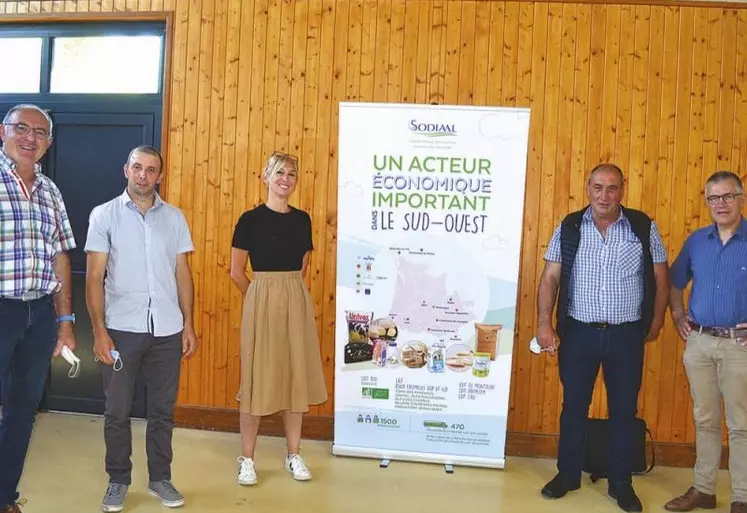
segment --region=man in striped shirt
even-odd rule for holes
[[[732,172],[721,171],[713,174],[706,182],[705,197],[713,223],[692,233],[687,239],[672,267],[672,283],[670,303],[672,318],[686,344],[683,358],[694,406],[693,414],[696,430],[696,462],[694,470],[694,485],[683,495],[675,498],[664,506],[668,511],[683,512],[699,508],[716,509],[715,491],[722,450],[722,398],[724,403],[729,434],[729,468],[731,480],[731,513],[747,513],[747,223],[742,215],[745,201],[741,178]],[[683,291],[692,280],[692,287],[687,314],[683,305]]]
[[[55,184],[41,172],[39,161],[50,146],[52,139],[52,121],[46,112],[33,105],[19,105],[8,111],[0,126],[0,137],[3,143],[0,152],[0,372],[3,413],[0,422],[0,513],[19,513],[17,487],[22,473],[36,412],[43,394],[52,356],[60,354],[63,345],[75,349],[74,317],[71,313],[71,266],[67,253],[75,247],[72,230],[61,194]]]
[[[622,510],[630,512],[642,511],[642,505],[632,486],[632,474],[637,401],[642,379],[645,340],[654,340],[661,329],[667,305],[669,289],[667,255],[655,223],[643,212],[621,207],[624,185],[623,172],[613,164],[601,164],[591,171],[586,190],[590,206],[567,216],[556,230],[548,246],[538,296],[538,342],[552,355],[559,339],[559,371],[564,390],[558,450],[558,474],[542,489],[542,496],[555,500],[580,487],[588,412],[599,367],[603,368],[609,408],[609,451],[608,492]],[[551,319],[557,297],[558,304],[555,330]]]

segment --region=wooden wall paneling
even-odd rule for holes
[[[391,3],[390,22],[390,39],[388,61],[388,77],[387,102],[397,103],[402,101],[403,81],[403,76],[405,29],[406,17],[405,19],[406,8],[405,3],[395,1]],[[338,11],[342,6],[338,5]]]
[[[193,200],[185,199],[187,205],[193,205],[192,234],[204,250],[195,252],[195,300],[197,315],[195,321],[195,327],[199,336],[210,339],[211,320],[209,314],[209,297],[212,286],[210,282],[209,255],[204,251],[206,234],[213,229],[207,225],[208,175],[211,166],[209,161],[212,83],[213,49],[215,37],[215,0],[203,0],[202,7],[198,74],[195,155],[191,195]],[[190,399],[200,404],[209,404],[212,382],[212,374],[210,370],[213,364],[211,346],[199,353],[199,372],[194,373],[195,377],[199,376],[199,381],[190,382]]]
[[[687,236],[687,202],[681,200],[682,192],[688,190],[689,174],[682,172],[688,168],[689,139],[693,129],[691,125],[692,75],[694,52],[694,9],[682,9],[679,14],[679,37],[677,54],[676,107],[672,186],[673,196],[679,201],[670,201],[670,241],[669,256],[673,259]],[[670,440],[677,442],[685,441],[687,432],[689,401],[689,392],[682,359],[684,345],[677,338],[672,326],[666,331],[672,335],[666,339],[661,338],[656,343],[671,339],[674,356],[673,405],[671,436]]]
[[[345,101],[351,101],[359,98],[361,75],[361,58],[363,23],[363,0],[351,0],[349,5],[346,67],[344,71],[346,83]]]
[[[222,127],[221,148],[221,166],[218,215],[218,234],[214,242],[214,249],[217,259],[215,285],[220,292],[216,294],[217,308],[217,319],[223,321],[216,323],[216,337],[210,342],[216,345],[214,374],[215,372],[214,404],[227,408],[235,405],[236,384],[232,383],[229,367],[229,363],[232,358],[238,359],[239,339],[232,336],[233,330],[232,323],[236,322],[232,316],[233,306],[240,301],[234,299],[234,286],[230,280],[230,243],[236,218],[234,217],[235,201],[244,201],[237,193],[236,182],[236,138],[237,102],[239,78],[239,65],[241,30],[241,0],[229,0],[226,9],[227,18],[226,31],[225,80],[223,95],[223,118],[220,122]]]
[[[330,355],[334,355],[334,331],[324,323],[323,314],[330,311],[328,303],[325,299],[325,276],[335,273],[334,262],[335,252],[330,251],[331,242],[328,238],[332,231],[328,229],[328,209],[330,162],[331,138],[322,136],[316,140],[315,167],[315,190],[312,216],[316,219],[318,235],[315,239],[316,249],[314,253],[315,263],[318,267],[312,277],[313,297],[315,298],[318,332],[322,338],[320,343],[325,355],[322,360],[325,381],[329,389],[334,379],[334,362]],[[334,85],[333,76],[335,52],[335,22],[337,11],[336,0],[323,0],[321,7],[321,42],[320,49],[316,128],[318,134],[330,134],[333,126],[331,119],[334,115],[331,92]],[[325,411],[329,403],[315,407],[312,411],[318,414],[322,412],[332,415],[332,411]]]
[[[545,120],[545,102],[546,92],[544,86],[546,78],[548,17],[549,5],[537,3],[533,7],[531,26],[532,34],[531,68],[531,100],[532,118],[530,122],[527,175],[532,178],[527,182],[536,184],[534,189],[530,194],[532,199],[525,207],[524,231],[522,241],[522,251],[529,262],[523,277],[524,283],[530,292],[521,307],[524,314],[529,316],[529,322],[534,322],[536,318],[536,301],[537,279],[541,270],[537,256],[542,254],[546,237],[538,244],[539,232],[544,221],[542,211],[548,201],[552,210],[552,175],[544,174],[542,168],[542,156],[544,141],[542,137]],[[541,432],[542,414],[544,403],[544,366],[539,359],[531,358],[529,382],[529,409],[526,422],[526,430],[533,432]],[[528,340],[521,336],[518,340]]]
[[[717,152],[717,169],[729,169],[733,167],[731,159],[732,155],[732,143],[735,136],[733,131],[734,123],[736,79],[736,67],[737,49],[734,44],[737,40],[737,32],[738,18],[736,9],[724,9],[723,14],[723,33],[721,45],[722,51],[721,82],[719,105],[720,109]]]
[[[320,414],[331,417],[334,413],[334,374],[336,294],[337,248],[337,214],[338,188],[337,172],[339,153],[338,137],[330,137],[330,145],[327,152],[329,160],[327,178],[327,210],[324,222],[326,231],[325,260],[325,274],[323,284],[323,309],[321,313],[323,320],[321,343],[323,358],[323,366],[329,398],[328,402],[319,408]],[[347,88],[345,69],[350,55],[344,45],[334,45],[332,93],[329,109],[331,122],[329,130],[330,134],[339,134],[339,103],[345,99]],[[346,41],[348,37],[349,20],[351,3],[337,1],[333,41]]]
[[[617,112],[614,130],[616,137],[615,148],[611,160],[621,166],[628,178],[631,172],[629,161],[630,157],[632,105],[633,93],[632,87],[633,81],[633,71],[635,60],[635,6],[629,5],[623,5],[620,9],[619,60],[619,72],[617,96]]]
[[[192,272],[195,283],[195,312],[194,321],[198,336],[203,336],[198,327],[200,320],[197,298],[198,273],[200,262],[197,251],[200,241],[196,231],[194,204],[195,166],[195,152],[197,137],[198,94],[200,70],[200,52],[202,0],[190,0],[188,12],[184,15],[188,16],[187,45],[184,100],[184,120],[180,168],[172,168],[180,178],[179,199],[186,219],[191,229],[191,234],[197,248],[191,259]],[[180,380],[180,402],[199,404],[199,393],[201,378],[201,363],[204,351],[200,351],[194,358],[187,361],[185,367],[185,378]]]
[[[736,73],[735,91],[734,140],[733,138],[731,165],[735,172],[742,174],[747,173],[747,111],[747,84],[747,58],[745,54],[747,51],[743,45],[747,44],[747,12],[743,10],[738,10],[737,15]]]
[[[722,53],[721,49],[723,29],[723,9],[707,9],[708,21],[708,26],[706,78],[706,91],[705,100],[703,144],[703,168],[701,178],[703,184],[716,169],[717,164],[719,100],[721,77],[721,65]],[[701,203],[701,220],[709,219],[709,211],[704,199]]]
[[[659,142],[661,123],[661,101],[664,35],[663,27],[664,21],[664,10],[660,7],[650,7],[650,28],[647,79],[648,86],[645,105],[646,115],[640,119],[645,123],[645,137],[643,143],[643,179],[641,209],[655,218],[657,214],[652,200],[656,198],[659,161]],[[643,393],[645,395],[643,417],[652,423],[652,431],[657,437],[656,424],[658,405],[658,392],[661,381],[659,369],[661,363],[662,343],[654,343],[646,345],[646,353],[644,362],[646,387]]]
[[[322,324],[322,299],[320,295],[320,285],[323,281],[324,259],[324,233],[322,220],[324,216],[320,196],[325,194],[326,184],[326,170],[319,167],[322,159],[318,157],[317,138],[321,138],[318,125],[322,76],[321,73],[323,56],[321,48],[329,48],[323,45],[323,0],[312,0],[309,5],[308,32],[306,61],[306,85],[304,102],[304,135],[302,164],[305,168],[307,201],[305,205],[313,220],[313,239],[315,250],[312,254],[309,265],[309,277],[316,316],[317,332],[321,334]],[[313,407],[310,412],[317,413],[319,407]],[[321,208],[321,215],[316,209]]]
[[[39,0],[35,0],[37,1],[30,1],[29,4],[29,13],[34,14],[41,13],[41,6],[42,2]],[[100,4],[100,0],[99,1],[98,3]]]
[[[505,39],[506,35],[504,30],[505,2],[494,2],[490,3],[479,3],[477,15],[476,54],[478,59],[485,58],[487,68],[483,67],[476,71],[474,79],[475,89],[475,101],[485,105],[501,105],[503,78],[503,48],[506,43]],[[484,48],[482,40],[487,38],[488,42]],[[485,12],[489,6],[489,13]]]
[[[649,60],[650,28],[650,18],[651,8],[647,6],[636,6],[632,8],[634,12],[633,37],[633,48],[630,54],[633,58],[632,71],[630,126],[630,144],[627,170],[626,197],[625,202],[631,208],[642,209],[644,170],[644,146],[646,134],[647,76]],[[621,38],[625,40],[630,37],[627,33],[623,22]],[[645,402],[645,395],[641,394],[640,401],[642,409]],[[645,385],[648,373],[644,366],[644,374],[643,379]]]
[[[677,56],[679,41],[679,7],[665,7],[664,12],[664,51],[662,79],[661,128],[659,137],[658,184],[658,191],[655,214],[663,238],[668,241],[672,232],[670,200],[672,196],[672,187],[674,171],[674,159],[676,128],[677,69],[678,67]],[[660,368],[661,379],[658,397],[657,426],[659,432],[669,440],[671,435],[674,395],[674,380],[678,363],[675,362],[678,341],[670,335],[672,327],[668,326],[660,344],[662,352]]]
[[[284,124],[284,120],[278,120],[279,56],[281,25],[281,0],[268,0],[267,17],[267,35],[264,43],[265,61],[263,100],[263,118],[261,138],[261,150],[262,160],[265,161],[273,151],[279,150],[280,146],[276,142],[277,130]]]
[[[562,68],[564,36],[564,6],[560,4],[550,4],[547,13],[547,25],[546,29],[544,114],[542,130],[541,165],[541,207],[544,212],[553,212],[549,215],[541,215],[537,233],[542,242],[537,244],[536,261],[536,275],[539,281],[543,266],[543,259],[547,243],[554,230],[556,220],[565,213],[567,201],[561,191],[569,170],[558,160],[558,152],[563,151],[562,144],[559,140],[559,132],[566,130],[566,124],[559,126],[561,122],[560,111],[563,100],[561,96],[560,85],[567,70]],[[542,406],[541,417],[537,420],[540,433],[552,429],[557,422],[557,401],[559,382],[557,358],[552,358],[549,362],[545,362],[543,372],[537,387],[537,391],[542,390]],[[543,14],[535,12],[535,20]],[[538,363],[543,363],[540,359],[532,358]]]
[[[491,68],[495,66],[497,57],[499,64],[501,54],[499,45],[503,30],[503,16],[496,25],[496,36],[492,35],[490,28],[492,7],[490,3],[477,2],[475,12],[474,39],[474,64],[471,78],[472,86],[472,104],[477,105],[487,105],[488,87],[498,89],[494,94],[499,97],[500,93],[500,66],[494,74],[499,78],[490,77]],[[498,105],[497,101],[490,105]],[[496,5],[502,5],[501,1]]]
[[[376,22],[374,80],[373,101],[383,103],[387,101],[388,85],[389,59],[391,28],[391,10],[392,0],[381,0],[376,2]]]
[[[421,2],[410,2],[403,5],[404,13],[404,18],[402,48],[401,97],[402,102],[407,103],[416,103],[417,89],[418,85],[417,70],[417,60],[420,49],[418,40],[420,35],[418,30],[420,11],[419,6]],[[354,4],[350,3],[347,7],[350,12],[353,8]],[[348,77],[344,76],[346,83]],[[352,12],[348,16],[352,16]]]
[[[137,12],[138,8],[139,0],[126,0],[125,9],[125,11],[130,12]]]
[[[443,93],[443,103],[447,105],[454,105],[459,104],[459,75],[460,53],[461,34],[462,6],[460,2],[453,2],[447,1],[445,10],[446,12],[446,23],[445,56],[443,63],[445,68],[444,72]]]
[[[461,105],[474,105],[474,89],[473,76],[476,68],[483,67],[485,63],[484,61],[478,63],[475,58],[476,4],[473,0],[467,0],[462,3],[460,34],[460,48],[457,54],[459,57],[458,69],[457,103]]]
[[[231,285],[220,271],[225,268],[225,258],[222,269],[219,263],[220,256],[226,254],[226,247],[222,240],[217,240],[220,230],[220,210],[224,207],[221,187],[224,164],[222,160],[222,145],[228,136],[224,122],[224,109],[227,33],[227,16],[228,0],[215,0],[212,58],[210,73],[210,111],[207,134],[208,145],[206,166],[204,170],[206,175],[205,229],[203,246],[205,255],[204,267],[205,271],[203,284],[205,303],[203,307],[204,329],[205,337],[212,343],[203,348],[205,355],[209,355],[209,364],[203,367],[203,371],[209,378],[203,380],[206,391],[203,400],[208,404],[220,404],[220,398],[225,397],[225,380],[218,370],[223,366],[223,356],[227,349],[227,341],[219,336],[222,316],[217,307],[219,299]]]
[[[428,103],[429,63],[429,59],[430,43],[431,39],[428,35],[431,27],[431,13],[432,15],[431,2],[421,0],[416,2],[411,2],[407,5],[418,5],[417,55],[415,60],[416,70],[416,80],[414,101],[421,104]]]
[[[429,59],[428,88],[428,103],[435,104],[439,104],[444,102],[445,63],[445,46],[447,29],[446,12],[447,1],[441,0],[434,0],[431,4],[431,13],[430,50]]]
[[[536,297],[536,289],[532,280],[525,280],[525,276],[534,278],[536,265],[533,255],[536,247],[537,227],[539,212],[539,199],[536,193],[539,183],[539,175],[537,162],[535,150],[535,166],[531,167],[529,163],[533,155],[531,145],[528,149],[528,159],[522,241],[522,260],[519,273],[519,297],[515,324],[519,329],[514,341],[531,339],[534,334],[534,312]],[[504,53],[504,70],[507,58],[509,64],[508,68],[516,70],[515,81],[510,78],[503,88],[504,98],[509,94],[511,105],[527,108],[532,100],[532,56],[534,9],[532,4],[508,3],[505,31],[515,37],[509,53]],[[513,403],[516,407],[510,412],[509,420],[510,429],[526,430],[530,392],[529,386],[513,387],[509,404]],[[527,380],[530,376],[533,361],[529,352],[520,350],[513,357],[512,376],[522,376],[521,380]],[[530,133],[542,129],[542,113],[535,110],[530,115]],[[509,27],[509,12],[513,12],[514,7],[516,16],[510,22],[517,28]]]
[[[693,32],[692,40],[693,44],[691,82],[690,127],[688,141],[687,186],[685,213],[686,236],[701,226],[702,222],[700,218],[702,181],[704,116],[704,102],[706,83],[708,22],[707,11],[703,9],[694,9]],[[685,431],[683,439],[691,442],[694,438],[694,424],[692,420],[692,406],[688,403],[683,406],[677,406],[685,409],[684,427]],[[679,394],[684,393],[689,398],[689,390],[685,376]],[[681,250],[681,245],[670,248],[677,254]],[[684,346],[684,342],[680,342],[680,346]]]
[[[275,148],[288,153],[294,154],[290,146],[290,110],[292,95],[293,72],[294,20],[295,13],[294,2],[287,0],[282,0],[280,8],[280,31],[278,55],[277,101],[275,129]]]

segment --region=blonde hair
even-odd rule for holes
[[[296,171],[298,171],[297,166],[297,157],[283,152],[275,151],[269,158],[266,164],[262,175],[265,182],[269,182],[271,176],[288,163],[291,163]]]

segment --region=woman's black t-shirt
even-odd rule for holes
[[[303,211],[292,207],[290,211],[286,213],[275,212],[263,204],[241,215],[235,227],[232,243],[233,248],[246,250],[249,254],[252,270],[256,272],[289,271],[301,270],[303,258],[306,252],[313,249],[310,215]]]

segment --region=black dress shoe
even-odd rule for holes
[[[543,496],[548,499],[558,499],[564,497],[567,493],[567,492],[576,490],[580,488],[580,480],[572,480],[567,478],[559,472],[552,480],[545,485],[541,492]]]
[[[617,501],[618,506],[624,511],[629,512],[642,512],[643,510],[642,504],[640,500],[637,496],[633,488],[631,483],[624,482],[622,483],[610,483],[608,487],[608,495]]]

